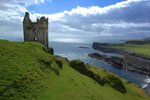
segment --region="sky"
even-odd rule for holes
[[[143,38],[150,37],[150,0],[0,0],[0,39],[17,40],[23,40],[23,27],[22,23],[25,12],[29,12],[30,14],[30,18],[34,21],[42,16],[49,18],[49,38],[51,39],[66,38],[70,39],[71,38],[84,38],[105,37],[128,38]]]

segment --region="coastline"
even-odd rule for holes
[[[114,53],[122,55],[124,57],[108,57],[105,55],[101,55],[97,53],[89,54],[89,57],[95,58],[101,60],[103,60],[111,64],[112,65],[118,66],[121,69],[123,69],[135,72],[142,74],[147,75],[150,77],[150,66],[149,68],[150,62],[150,57],[148,56],[147,56],[133,52],[132,52],[125,50],[120,49],[111,47],[111,44],[97,43],[93,43],[92,47],[93,49],[98,50],[105,53]]]
[[[113,67],[117,69],[118,70],[122,70],[129,71],[133,73],[136,73],[147,76],[148,77],[145,81],[145,82],[146,83],[141,86],[140,87],[144,89],[150,97],[150,86],[149,84],[150,82],[149,83],[150,78],[149,80],[150,74],[150,66],[149,68],[150,62],[150,57],[148,56],[142,55],[144,54],[140,54],[133,52],[132,52],[125,50],[120,49],[111,47],[112,45],[113,44],[103,43],[96,43],[94,44],[93,42],[92,48],[99,51],[107,54],[108,53],[115,53],[123,56],[121,57],[109,57],[106,55],[101,54],[97,53],[92,53],[88,54],[89,57],[99,60],[104,61],[109,64]]]

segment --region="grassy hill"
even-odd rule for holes
[[[147,44],[130,44],[116,45],[112,46],[113,48],[117,48],[130,51],[137,53],[138,53],[150,56],[150,43],[145,43]]]
[[[102,69],[101,69],[87,65],[80,61],[69,61],[63,58],[59,57],[49,54],[43,50],[43,46],[39,43],[11,42],[4,40],[0,40],[0,100],[26,100],[30,99],[35,100],[149,100],[150,98],[146,95],[144,91],[135,85],[125,80],[124,80],[117,76]],[[124,86],[127,91],[123,93],[117,90],[121,87],[119,86]],[[103,82],[103,86],[98,82]],[[83,69],[84,73],[80,71]]]

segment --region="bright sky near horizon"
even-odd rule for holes
[[[38,18],[42,16],[45,16],[49,18],[49,33],[51,38],[81,38],[108,37],[123,37],[121,38],[128,37],[133,37],[137,38],[150,37],[150,0],[0,0],[0,39],[23,39],[22,22],[24,15],[26,11],[30,13],[30,16],[32,20],[36,20],[36,18]]]

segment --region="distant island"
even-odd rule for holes
[[[90,49],[90,47],[83,46],[79,46],[79,48],[88,49]]]

